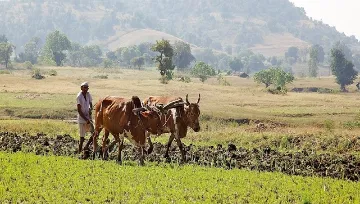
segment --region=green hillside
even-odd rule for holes
[[[64,33],[73,41],[83,44],[99,44],[110,50],[147,40],[152,41],[163,38],[178,39],[191,43],[193,47],[210,48],[216,50],[237,53],[241,50],[249,48],[266,56],[279,56],[284,54],[288,47],[295,46],[300,48],[307,47],[313,44],[320,44],[328,51],[335,42],[341,41],[353,49],[359,46],[358,40],[354,37],[348,37],[322,22],[312,20],[307,17],[304,9],[295,7],[289,0],[259,0],[255,1],[239,0],[230,0],[226,1],[218,0],[200,0],[196,1],[186,0],[171,1],[167,0],[99,1],[65,0],[41,0],[31,1],[13,0],[11,1],[0,1],[0,29],[19,50],[23,50],[23,45],[34,36],[44,40],[47,34],[56,29]]]

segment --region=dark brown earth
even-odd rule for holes
[[[359,181],[360,169],[360,159],[352,155],[338,154],[318,154],[314,152],[305,151],[290,153],[279,152],[271,149],[268,147],[248,149],[237,147],[233,144],[225,146],[220,145],[212,146],[197,146],[191,145],[185,145],[187,163],[197,165],[230,169],[234,168],[273,172],[280,172],[292,175],[311,176],[330,177],[355,181]],[[73,138],[69,135],[59,135],[55,137],[49,137],[40,133],[36,135],[20,134],[5,132],[0,132],[0,151],[16,152],[20,151],[25,152],[31,152],[40,155],[56,155],[77,157],[76,150],[78,141]],[[180,159],[180,153],[176,146],[171,147],[170,158],[163,158],[166,149],[165,145],[158,143],[154,143],[154,149],[152,153],[146,157],[148,162],[158,162],[156,163],[166,162],[177,163]],[[125,145],[123,152],[123,160],[137,161],[136,149],[131,145]],[[115,148],[110,153],[110,159],[115,159],[117,153]]]

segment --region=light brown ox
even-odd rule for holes
[[[164,157],[169,157],[168,153],[172,142],[175,138],[178,146],[181,152],[182,162],[186,161],[185,160],[185,152],[182,143],[180,139],[186,137],[188,127],[192,128],[196,132],[200,131],[199,117],[200,113],[199,105],[200,99],[200,93],[199,97],[196,103],[190,103],[188,100],[188,95],[186,95],[186,101],[185,103],[181,97],[161,96],[151,96],[143,102],[144,104],[152,106],[159,106],[159,104],[168,104],[173,103],[172,106],[177,106],[176,108],[172,108],[168,110],[165,110],[165,114],[161,115],[161,119],[163,126],[161,132],[166,133],[171,133],[169,140],[167,144],[167,148]],[[148,140],[152,149],[152,144],[150,138]],[[148,139],[151,133],[147,133]]]
[[[118,143],[118,162],[121,163],[121,151],[123,147],[124,137],[126,137],[135,145],[139,148],[140,158],[140,164],[144,164],[144,151],[146,135],[145,137],[145,131],[151,132],[153,134],[160,134],[161,121],[157,112],[145,108],[141,106],[141,100],[134,95],[131,100],[119,97],[109,96],[99,100],[99,101],[95,106],[95,131],[93,139],[93,159],[97,148],[97,139],[102,129],[105,129],[102,146],[102,156],[104,159],[109,147],[113,146],[116,143]],[[113,135],[115,140],[110,145],[106,147],[106,141],[110,132]]]

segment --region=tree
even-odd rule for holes
[[[7,69],[10,61],[10,57],[13,51],[13,45],[9,43],[5,42],[1,42],[0,45],[0,62],[1,64],[5,64],[5,68]]]
[[[71,48],[68,53],[67,63],[71,66],[74,67],[79,66],[77,67],[82,67],[82,64],[83,54],[81,50],[82,50],[82,46],[78,43],[74,42],[71,43]]]
[[[352,61],[352,51],[350,49],[344,42],[339,41],[335,43],[334,47],[335,49],[339,49],[343,54],[346,60],[351,61]]]
[[[114,61],[118,58],[116,57],[115,53],[116,52],[110,51],[106,53],[106,56],[109,60]]]
[[[264,69],[266,70],[262,70],[254,74],[254,80],[255,82],[264,84],[267,89],[271,84],[273,84],[274,75],[274,71],[271,70],[273,69]]]
[[[141,66],[143,66],[145,63],[144,57],[135,57],[131,60],[131,64],[132,64],[140,70]]]
[[[131,60],[135,57],[138,57],[142,55],[136,46],[132,46],[130,47],[119,48],[117,51],[119,53],[120,51],[120,58],[118,54],[118,58],[127,65],[129,65],[131,64]]]
[[[204,49],[206,50],[202,50],[196,53],[195,57],[197,60],[198,61],[202,61],[211,65],[214,65],[216,62],[216,57],[212,50],[213,49]]]
[[[285,58],[290,58],[290,57],[294,58],[295,62],[296,62],[298,58],[298,54],[299,50],[297,47],[289,47],[287,52],[285,54]]]
[[[195,60],[195,57],[192,55],[190,45],[184,42],[180,41],[176,41],[173,47],[174,47],[174,54],[173,58],[174,64],[179,70],[183,70],[189,66],[191,62]]]
[[[209,65],[204,62],[200,61],[198,62],[197,62],[191,71],[191,74],[196,77],[200,78],[200,81],[203,82],[207,80],[209,76],[215,76],[216,74],[215,70]]]
[[[167,80],[171,80],[173,76],[173,71],[175,67],[172,62],[173,53],[174,53],[172,46],[171,46],[169,41],[163,39],[159,41],[156,41],[156,43],[151,49],[156,52],[158,52],[161,54],[155,57],[155,62],[159,63],[158,64],[158,68],[162,77],[166,77]]]
[[[229,65],[232,70],[236,72],[238,72],[242,70],[244,66],[242,62],[241,63],[241,59],[235,57],[234,59],[229,62]]]
[[[35,37],[25,44],[24,48],[24,52],[21,53],[20,52],[18,61],[21,62],[29,61],[33,64],[35,64],[37,63],[37,59],[39,55],[40,50],[40,46],[41,42],[40,38],[36,37]]]
[[[331,63],[330,65],[332,72],[336,77],[336,82],[340,85],[341,91],[346,91],[346,85],[349,85],[353,83],[356,78],[358,74],[359,73],[352,68],[354,67],[353,63],[346,59],[345,56],[341,50],[337,48],[333,48],[331,51]]]
[[[272,83],[276,88],[280,87],[278,88],[284,89],[286,84],[289,83],[290,83],[294,80],[294,76],[290,73],[286,72],[283,70],[279,68],[271,68],[263,70],[262,70],[254,74],[254,81],[258,83],[264,83],[267,89]]]
[[[314,61],[317,63],[322,63],[324,60],[325,53],[324,52],[323,47],[317,44],[315,45],[313,45],[310,49],[310,59],[316,60]]]
[[[95,66],[99,65],[102,61],[101,56],[102,56],[102,52],[99,46],[97,45],[91,45],[89,46],[84,46],[81,50],[81,51],[83,58],[83,66],[88,67]]]
[[[44,54],[45,54],[47,58],[49,58],[55,62],[57,66],[61,66],[66,56],[63,52],[63,51],[68,50],[71,48],[71,44],[67,37],[63,34],[57,30],[47,35],[46,41],[44,49]]]
[[[287,72],[286,72],[280,68],[274,68],[275,72],[274,76],[274,80],[273,84],[278,88],[284,89],[286,84],[290,83],[295,79],[293,75],[291,73]]]
[[[318,73],[317,59],[310,58],[309,63],[308,61],[309,72],[309,76],[312,77],[317,77]]]

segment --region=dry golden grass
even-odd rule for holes
[[[0,104],[0,116],[4,108],[19,108],[27,114],[25,109],[36,109],[42,104],[47,109],[54,107],[52,114],[56,115],[62,110],[76,113],[74,104],[76,94],[80,91],[80,83],[87,80],[90,85],[90,91],[95,101],[102,97],[109,95],[115,95],[129,97],[136,95],[143,99],[151,95],[176,95],[184,98],[189,93],[189,101],[196,101],[199,93],[201,94],[200,106],[202,114],[202,131],[198,133],[190,132],[188,140],[200,142],[215,141],[240,141],[242,137],[259,137],[263,134],[280,135],[290,135],[309,134],[320,135],[324,134],[356,136],[359,128],[357,123],[350,128],[345,129],[344,123],[357,121],[357,116],[359,115],[358,104],[360,97],[354,86],[349,87],[350,93],[301,93],[289,92],[284,95],[275,95],[268,93],[262,85],[257,84],[251,79],[245,79],[238,77],[230,76],[225,79],[230,82],[231,86],[221,86],[214,77],[203,83],[193,77],[191,83],[185,83],[174,80],[167,84],[161,84],[158,79],[160,75],[154,68],[148,68],[144,70],[116,69],[97,69],[62,67],[40,67],[43,71],[54,69],[58,72],[58,76],[48,76],[42,80],[32,79],[26,70],[14,70],[12,74],[0,75],[0,96],[9,98],[1,100],[4,104]],[[304,78],[296,80],[288,86],[289,90],[294,87],[318,87],[338,90],[338,86],[332,77],[313,79]],[[230,119],[240,119],[246,118],[260,121],[266,124],[268,128],[259,132],[255,130],[256,125],[253,121],[250,125],[239,126],[235,124],[222,125],[213,121],[219,120]],[[21,98],[25,101],[23,105],[18,101],[20,97],[37,95],[41,96],[33,99]],[[108,79],[98,79],[94,77],[100,75],[108,75]],[[272,128],[271,124],[283,124]],[[41,101],[42,96],[45,101]],[[2,116],[3,119],[8,117]]]

